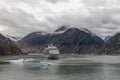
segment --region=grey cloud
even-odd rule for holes
[[[34,10],[30,13],[24,12],[26,11],[18,8],[14,8],[11,4],[10,6],[13,8],[11,8],[12,12],[8,11],[10,10],[4,9],[0,10],[0,25],[7,26],[12,29],[17,31],[19,33],[17,34],[22,34],[31,32],[39,30],[45,30],[49,32],[51,32],[55,30],[57,28],[63,25],[67,25],[74,26],[80,28],[85,28],[89,29],[93,32],[97,34],[102,37],[106,37],[105,36],[114,34],[120,30],[119,25],[120,27],[120,8],[118,4],[120,4],[120,1],[118,0],[78,0],[82,2],[78,4],[77,4],[73,6],[71,5],[72,7],[81,5],[81,3],[82,3],[82,7],[77,7],[70,9],[67,10],[65,6],[65,10],[58,11],[53,8],[56,7],[57,7],[61,9],[56,3],[61,2],[66,2],[67,6],[75,0],[73,0],[10,0],[16,4],[18,2],[22,2],[30,5],[32,8],[37,10],[39,12],[34,12]],[[36,14],[40,14],[39,17],[42,20],[39,20],[35,17],[39,16]],[[39,7],[36,9],[35,5],[38,5]],[[48,8],[52,6],[50,5],[55,5],[51,8]],[[114,2],[112,6],[112,1]],[[9,0],[5,0],[6,2]],[[64,3],[60,3],[58,4],[62,4]],[[43,1],[43,5],[42,2]],[[63,4],[62,6],[64,6]],[[42,8],[41,6],[42,5]],[[116,7],[113,7],[114,6]]]
[[[51,17],[47,17],[47,20],[52,23],[56,25],[57,26],[63,25],[66,24],[68,25],[69,24],[77,27],[80,28],[82,27],[87,28],[94,32],[95,33],[96,33],[101,36],[104,37],[109,34],[110,35],[116,33],[116,30],[120,30],[119,29],[118,27],[120,26],[119,22],[120,20],[117,20],[116,17],[115,19],[113,15],[117,15],[120,14],[120,12],[118,8],[114,9],[115,10],[111,9],[100,9],[88,11],[90,12],[90,15],[86,17],[85,16],[81,16],[79,11],[79,13],[70,14],[72,13],[66,13],[68,14],[63,13],[62,15]]]
[[[8,10],[3,9],[1,10],[0,11],[0,25],[7,26],[12,29],[16,30],[18,33],[19,35],[19,31],[21,34],[23,31],[23,34],[26,33],[33,31],[40,30],[45,30],[48,25],[44,23],[40,23],[34,16],[23,11],[19,9],[15,9],[14,12],[16,13],[10,12],[6,11]]]
[[[82,0],[83,3],[88,6],[105,6],[106,4],[106,0]]]
[[[40,3],[41,0],[9,0],[11,1],[7,0],[0,0],[0,5],[1,3],[0,7],[3,6],[5,8],[9,7],[10,9],[10,7],[13,8],[18,8],[15,6],[17,6],[21,5],[21,8],[23,6],[20,4],[24,3],[22,4],[26,4],[30,6],[30,7],[34,7],[41,4]]]
[[[120,2],[120,0],[82,0],[82,2],[86,5],[90,7],[104,7],[102,8],[106,7],[111,8],[109,7],[114,7],[119,6]]]
[[[45,0],[52,3],[64,2],[68,2],[68,0]]]

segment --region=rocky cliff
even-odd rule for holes
[[[18,48],[16,44],[9,39],[4,36],[1,34],[0,35],[0,55],[15,55],[22,54],[22,51]]]
[[[120,53],[120,33],[118,33],[116,34],[109,39],[109,40],[106,44],[106,50],[107,54],[114,54],[119,55]]]

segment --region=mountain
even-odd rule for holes
[[[68,29],[66,26],[63,26],[61,27],[54,31],[57,32],[64,31]]]
[[[43,47],[47,47],[45,45],[49,43],[50,41],[51,43],[52,36],[51,38],[51,34],[44,32],[34,32],[29,34],[19,41],[17,43],[20,49],[22,49],[23,52],[29,52],[27,53],[34,52],[40,52],[45,48]]]
[[[104,42],[107,43],[111,38],[111,36],[108,36],[104,38]]]
[[[15,55],[22,54],[22,52],[17,46],[17,45],[8,38],[7,38],[1,34],[0,35],[0,55]]]
[[[91,53],[93,54],[95,52],[99,52],[99,51],[104,45],[104,41],[99,37],[95,35],[91,34],[92,33],[88,30],[86,28],[84,32],[83,28],[82,30],[77,28],[71,28],[67,29],[64,33],[55,35],[51,35],[55,37],[54,38],[52,41],[53,45],[55,45],[59,48],[61,53],[71,53],[86,54],[91,54]],[[91,33],[88,33],[89,32]]]
[[[40,52],[48,45],[52,43],[54,45],[58,47],[61,53],[69,53],[86,54],[93,54],[99,52],[97,53],[101,53],[104,46],[105,45],[103,40],[101,38],[94,34],[90,31],[86,29],[70,28],[63,26],[59,28],[53,33],[53,34],[42,32],[36,32],[29,34],[25,37],[19,41],[17,42],[19,43],[17,43],[20,48],[25,52]],[[42,34],[44,33],[44,35]]]
[[[85,28],[80,28],[80,30],[85,32],[92,36],[96,36],[97,35],[91,32],[91,31]]]
[[[15,42],[19,41],[21,38],[22,37],[17,37],[6,35],[6,37]]]
[[[65,32],[68,28],[65,26],[63,26],[55,30],[54,34],[53,32],[54,36],[56,34],[61,34]]]
[[[107,54],[120,54],[120,33],[118,33],[116,34],[110,38],[108,42],[106,43],[107,49]]]

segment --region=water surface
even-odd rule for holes
[[[28,62],[21,64],[14,64],[3,62],[1,60],[0,65],[0,80],[120,80],[120,56],[82,56],[84,57],[76,58],[64,58],[59,60],[51,61],[53,60],[49,60],[47,61],[51,62],[55,64],[46,68],[42,68],[38,66],[38,63],[40,62]],[[41,59],[40,61],[42,61]]]

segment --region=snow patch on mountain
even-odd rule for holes
[[[96,34],[91,32],[91,31],[85,28],[80,28],[80,30],[85,32],[89,34],[93,37],[97,35]]]
[[[57,34],[61,34],[67,31],[68,29],[68,27],[64,26],[61,27],[54,31],[56,32],[52,33],[55,35]]]
[[[44,36],[48,34],[47,33],[42,31],[43,32],[35,32],[36,35],[40,35]]]
[[[53,34],[62,34],[68,30],[69,29],[73,27],[69,27],[63,26],[61,27],[56,30],[55,31]],[[91,31],[85,28],[79,28],[80,30],[85,32],[92,36],[92,37],[96,36],[96,34],[91,32]]]
[[[6,35],[6,37],[15,42],[16,42],[22,39],[22,37],[17,37]]]

